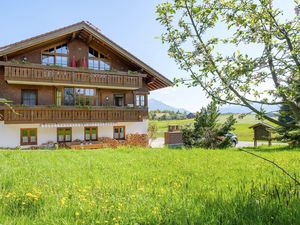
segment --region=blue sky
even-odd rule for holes
[[[18,41],[84,20],[89,21],[99,28],[101,32],[170,79],[178,77],[186,76],[184,72],[177,69],[177,65],[167,56],[167,46],[163,46],[160,40],[154,38],[164,31],[156,19],[155,8],[162,0],[90,0],[63,0],[39,1],[29,0],[23,1],[11,0],[1,2],[1,10],[0,19],[1,21],[0,46]],[[192,88],[178,87],[176,88],[168,88],[151,92],[150,97],[164,102],[175,107],[184,108],[191,111],[196,111],[209,102],[202,90],[198,87]],[[280,0],[280,5],[289,11],[291,4],[291,0]]]

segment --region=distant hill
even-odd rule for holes
[[[220,109],[219,110],[221,114],[237,114],[250,113],[251,111],[251,110],[245,107],[233,105],[227,105],[220,107]],[[266,105],[268,106],[264,106],[265,111],[269,113],[270,115],[274,115],[273,114],[272,112],[277,111],[279,108],[279,106],[278,106]],[[258,104],[254,104],[255,108],[259,110],[261,106]]]
[[[173,107],[162,102],[155,99],[149,99],[148,104],[149,110],[151,111],[156,110],[160,110],[162,111],[166,110],[176,112],[178,111],[182,113],[186,112],[189,113],[188,109],[187,111],[186,109]]]
[[[154,99],[149,99],[148,106],[149,104],[149,109],[150,111],[157,110],[162,110],[160,111],[166,110],[176,112],[178,111],[182,113],[184,112],[189,113],[191,112],[187,110],[182,108],[177,108],[166,104],[158,100]],[[227,105],[220,107],[220,109],[219,110],[221,114],[238,114],[249,113],[252,111],[251,110],[245,107],[238,106],[234,105]],[[279,106],[273,106],[269,105],[271,106],[266,106],[264,107],[267,112],[268,112],[269,116],[274,116],[274,114],[273,112],[277,111],[279,108]],[[258,109],[260,109],[260,105],[258,104],[257,104],[254,106]]]

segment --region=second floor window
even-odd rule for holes
[[[94,49],[90,47],[89,48],[89,55],[88,53],[89,58],[88,63],[88,67],[89,69],[98,70],[110,70],[111,68],[110,61],[108,57],[101,53],[100,53]]]
[[[64,88],[64,105],[68,105],[91,106],[95,105],[96,99],[96,93],[95,89],[81,88]]]
[[[21,93],[21,104],[24,105],[37,105],[37,90],[22,90]]]
[[[42,52],[42,64],[45,65],[56,65],[66,67],[68,66],[68,49],[67,44],[61,44],[63,45],[58,45],[54,47],[47,49]]]
[[[136,95],[136,106],[143,107],[145,106],[145,95]]]

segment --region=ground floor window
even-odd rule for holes
[[[72,140],[72,129],[70,128],[58,128],[57,131],[57,141],[60,142],[71,142]]]
[[[37,128],[22,128],[20,134],[21,132],[21,145],[36,145],[37,143]]]
[[[85,141],[97,141],[98,139],[98,131],[97,127],[85,127]]]
[[[123,126],[117,126],[119,127],[114,127],[114,131],[113,135],[114,139],[119,140],[125,140],[125,127]]]

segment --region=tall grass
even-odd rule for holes
[[[208,151],[198,149],[190,150],[166,150],[127,149],[111,150],[107,149],[96,151],[0,151],[0,224],[300,224],[300,190],[285,176],[280,171],[260,160],[252,157],[244,153],[233,150],[222,151],[218,150]],[[267,152],[262,149],[260,154],[275,161],[292,173],[300,176],[300,151],[279,151],[275,150]]]

